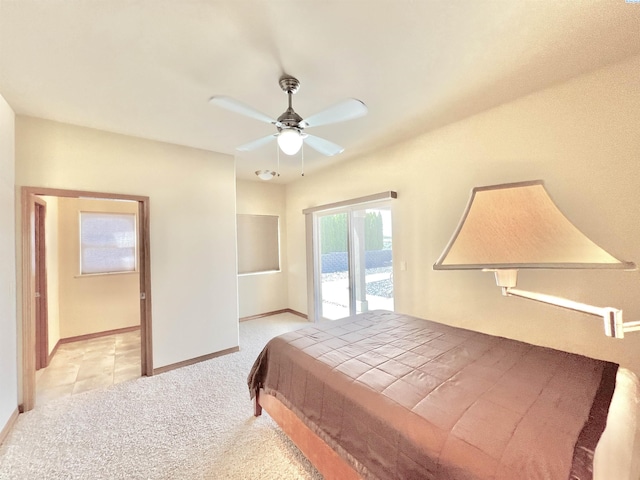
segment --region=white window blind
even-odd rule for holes
[[[80,218],[81,274],[128,272],[136,270],[136,214],[80,212]]]
[[[279,257],[279,216],[237,214],[238,273],[242,274],[275,271],[280,270]]]

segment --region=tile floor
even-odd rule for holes
[[[49,367],[36,371],[36,406],[44,404],[51,400],[91,390],[105,387],[141,376],[140,330],[112,335],[69,343],[61,344],[51,360]]]

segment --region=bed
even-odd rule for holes
[[[264,408],[327,479],[555,479],[638,480],[638,380],[631,372],[612,363],[449,326],[392,312],[375,311],[328,323],[316,324],[272,339],[257,358],[247,380],[254,403],[256,416]]]

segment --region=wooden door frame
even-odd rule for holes
[[[22,261],[21,265],[22,279],[22,400],[21,411],[31,410],[35,404],[36,383],[35,378],[35,350],[36,346],[35,329],[35,249],[35,208],[36,196],[40,195],[73,198],[89,198],[109,200],[126,200],[138,202],[138,267],[140,278],[140,317],[141,339],[141,374],[145,376],[153,376],[151,296],[150,250],[149,227],[149,197],[143,196],[60,189],[23,186],[21,190],[21,238]]]
[[[39,285],[35,285],[35,324],[36,356],[36,370],[47,367],[49,363],[48,316],[47,278],[46,257],[46,230],[45,226],[46,218],[46,210],[47,206],[45,201],[39,197],[34,197],[34,213],[40,211],[34,218],[34,236],[35,242],[34,247],[36,280],[39,280]]]

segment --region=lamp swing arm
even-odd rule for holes
[[[610,307],[599,307],[574,301],[551,295],[517,289],[509,286],[501,286],[503,296],[513,296],[532,300],[599,317],[603,319],[605,334],[610,337],[617,338],[624,338],[624,332],[640,331],[640,321],[628,322],[623,322],[623,311]]]

